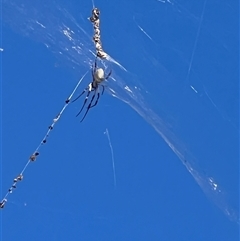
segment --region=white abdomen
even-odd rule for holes
[[[94,78],[96,82],[101,83],[104,79],[104,70],[102,68],[98,68],[95,72],[94,74]]]

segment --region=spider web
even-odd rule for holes
[[[145,120],[151,125],[178,157],[204,192],[230,219],[238,222],[237,197],[237,188],[234,183],[237,175],[231,164],[237,162],[237,137],[239,133],[238,125],[237,104],[230,109],[231,103],[235,103],[235,99],[238,94],[236,88],[237,83],[234,74],[236,67],[230,64],[226,66],[224,58],[236,50],[225,36],[221,36],[221,32],[211,31],[213,27],[208,13],[213,7],[210,1],[205,0],[194,6],[181,5],[176,1],[159,1],[148,5],[145,12],[129,11],[122,24],[118,24],[117,19],[121,19],[121,14],[117,10],[118,6],[110,5],[114,15],[109,18],[119,28],[110,34],[113,45],[117,46],[115,55],[122,50],[129,59],[117,62],[113,60],[104,64],[106,69],[113,68],[113,74],[111,79],[107,81],[108,93],[128,104]],[[88,70],[92,65],[94,51],[91,39],[92,28],[88,21],[89,9],[79,11],[77,20],[64,8],[54,2],[43,4],[37,1],[25,1],[21,3],[16,1],[3,1],[3,19],[5,24],[22,35],[44,44],[59,60],[60,66],[67,66],[75,73],[82,75],[82,71]],[[200,58],[200,51],[205,51],[204,46],[207,42],[212,44],[214,50],[218,50],[222,57],[218,67],[213,64],[212,69],[225,67],[226,71],[220,73],[225,76],[219,86],[216,79],[220,76],[212,70],[211,77],[201,64],[205,61],[206,66],[212,64],[210,59]],[[141,59],[146,71],[139,76],[138,72],[138,66],[126,67],[136,59]],[[129,23],[131,27],[127,47],[121,37]],[[224,152],[215,153],[230,140],[234,141],[232,146]],[[234,93],[232,97],[227,96],[220,99],[216,94],[219,90],[223,95],[226,89]],[[224,163],[220,172],[216,174],[214,167],[220,161]],[[227,181],[220,176],[226,176],[230,170],[233,174]],[[207,134],[201,133],[196,133],[195,129],[207,129]],[[158,23],[159,29],[153,31],[149,26]],[[226,7],[234,12],[233,7],[226,3]],[[107,53],[108,51],[106,41],[102,41]],[[182,31],[186,27],[192,31],[188,33]],[[149,79],[155,79],[154,83],[149,84]],[[184,33],[191,36],[183,38]],[[222,141],[215,140],[217,135]],[[198,146],[193,140],[199,140]],[[230,77],[232,85],[228,85]],[[159,19],[159,14],[165,17]],[[212,159],[213,165],[208,165]],[[88,29],[82,27],[89,25]],[[231,157],[228,156],[233,149]],[[221,183],[216,180],[221,178]],[[182,109],[186,109],[183,114]],[[132,51],[131,55],[127,54]],[[230,29],[230,33],[234,32]]]

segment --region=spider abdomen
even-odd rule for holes
[[[98,68],[98,70],[97,68],[94,74],[94,80],[98,83],[100,83],[105,79],[104,74],[104,70],[102,68]]]

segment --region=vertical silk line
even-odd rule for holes
[[[111,152],[112,160],[113,175],[114,181],[114,188],[116,191],[117,186],[116,181],[116,177],[115,166],[114,155],[112,146],[110,136],[107,128],[105,129],[107,130],[103,133],[107,135],[108,140]]]

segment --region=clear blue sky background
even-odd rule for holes
[[[112,78],[105,84],[109,88],[101,98],[97,107],[91,109],[82,124],[75,116],[80,109],[84,98],[70,104],[53,130],[45,146],[41,147],[39,159],[27,167],[23,180],[9,197],[6,206],[1,212],[1,241],[20,240],[59,240],[154,240],[239,241],[238,211],[239,199],[239,27],[239,6],[237,1],[223,2],[208,0],[193,1],[175,0],[110,1],[96,0],[95,4],[101,11],[101,37],[104,50],[127,69],[127,73],[112,62],[105,62],[108,71],[112,69]],[[91,38],[93,31],[91,23],[86,19],[91,15],[92,0],[49,1],[13,0],[2,0],[2,38],[0,54],[2,61],[2,124],[1,187],[2,198],[11,185],[13,179],[21,170],[43,137],[52,120],[56,116],[79,79],[89,69],[94,58],[89,50],[95,51]],[[114,154],[116,173],[116,188],[114,184],[111,151],[106,134],[107,128],[109,133]],[[78,90],[79,94],[89,83],[92,77],[88,73]],[[68,40],[62,30],[70,31],[72,39]],[[81,47],[81,53],[76,52],[77,47]],[[131,90],[131,94],[125,89],[126,85]],[[114,90],[117,98],[112,96]]]

